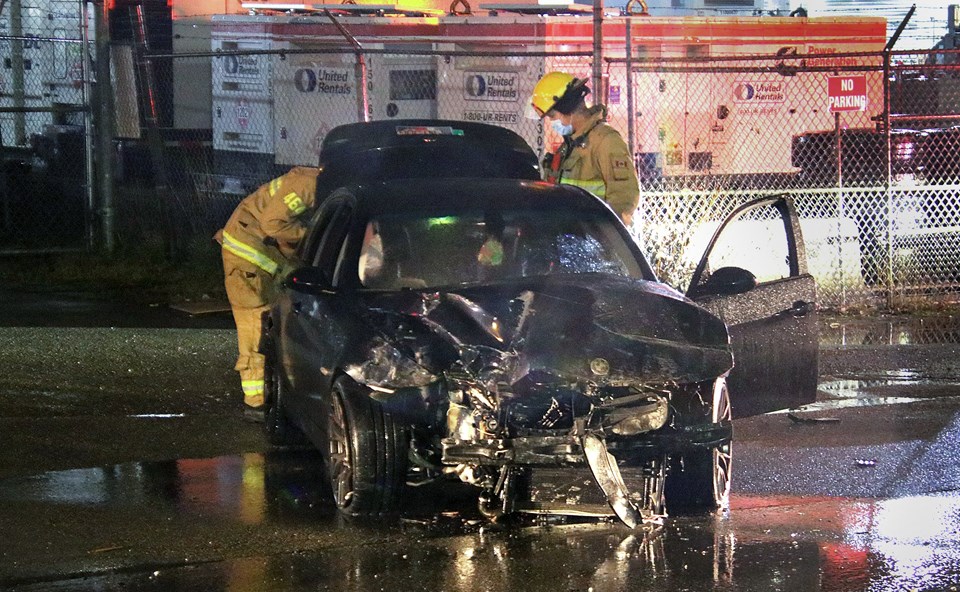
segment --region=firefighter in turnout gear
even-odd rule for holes
[[[267,311],[276,286],[286,276],[295,247],[305,233],[305,216],[315,205],[318,168],[296,167],[287,173],[260,187],[240,203],[216,238],[221,242],[226,291],[237,329],[239,355],[235,368],[240,374],[246,414],[250,419],[261,419],[264,402],[264,357],[259,350],[262,316]]]
[[[586,106],[584,98],[590,91],[585,81],[563,72],[552,72],[543,76],[536,85],[530,101],[535,117],[551,119],[552,128],[563,137],[563,142],[554,154],[547,154],[544,163],[544,180],[578,186],[605,200],[621,217],[625,225],[630,226],[639,204],[639,183],[629,148],[619,133],[605,122],[607,111],[604,105]]]

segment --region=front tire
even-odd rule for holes
[[[728,440],[708,449],[687,452],[672,461],[665,485],[667,509],[671,512],[698,511],[712,511],[718,508],[726,508],[729,502],[732,464],[732,442]],[[712,423],[729,424],[732,419],[729,395],[724,379],[719,379],[714,388],[712,407]]]
[[[335,383],[331,393],[331,408],[328,418],[328,445],[326,453],[327,469],[335,501],[341,512],[353,516],[374,516],[395,511],[399,504],[407,470],[407,435],[390,414],[361,387],[352,382],[348,377],[341,377]]]

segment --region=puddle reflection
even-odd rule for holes
[[[817,384],[821,395],[818,402],[803,407],[806,410],[821,409],[830,409],[914,402],[932,398],[944,398],[960,396],[960,382],[953,380],[924,378],[919,372],[908,370],[900,370],[882,373],[888,378],[854,380],[846,379],[826,381]]]
[[[878,346],[944,344],[960,344],[960,317],[930,317],[928,318],[898,318],[887,321],[849,319],[835,320],[820,327],[820,346]]]
[[[30,501],[77,505],[115,507],[146,506],[151,507],[164,506],[186,513],[219,514],[249,524],[262,523],[268,519],[282,518],[292,506],[305,518],[317,513],[335,514],[334,509],[322,496],[322,466],[319,454],[311,451],[285,451],[265,454],[255,453],[211,458],[129,463],[106,467],[54,471],[37,475],[0,481],[0,499],[7,502]]]
[[[546,526],[468,527],[469,510],[457,509],[457,497],[442,501],[449,519],[420,520],[417,507],[408,512],[412,519],[390,524],[356,525],[338,520],[330,500],[317,494],[323,475],[317,454],[304,452],[284,452],[152,463],[132,463],[110,468],[67,471],[0,482],[0,499],[6,503],[24,500],[104,506],[168,504],[180,514],[215,512],[246,524],[262,524],[266,530],[280,522],[316,531],[347,529],[340,543],[254,557],[137,572],[133,569],[57,583],[56,589],[197,589],[242,591],[265,589],[312,590],[361,590],[430,589],[457,591],[492,590],[573,590],[616,591],[642,588],[650,591],[719,589],[852,591],[861,590],[946,589],[960,581],[960,497],[946,494],[880,501],[825,498],[736,497],[726,514],[669,518],[661,529],[630,531],[614,523],[555,524]]]

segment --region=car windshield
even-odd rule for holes
[[[384,289],[443,287],[560,274],[602,274],[643,279],[642,267],[612,220],[598,212],[551,210],[499,210],[494,212],[477,211],[442,216],[412,213],[385,214],[370,220],[367,225],[357,273],[365,287]]]

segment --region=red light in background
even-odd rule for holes
[[[871,567],[869,551],[840,543],[825,543],[819,545],[821,564],[821,584],[823,590],[867,590],[871,577]]]

